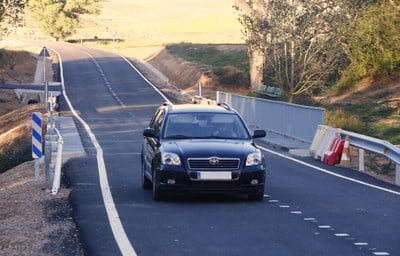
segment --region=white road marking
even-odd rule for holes
[[[318,228],[323,229],[331,229],[332,227],[328,225],[321,225],[319,226],[318,227]]]
[[[89,136],[92,142],[96,149],[96,155],[98,166],[99,180],[104,204],[110,225],[115,239],[120,251],[122,255],[131,256],[135,256],[137,255],[132,245],[129,240],[123,227],[117,210],[112,196],[108,182],[107,173],[103,156],[103,151],[95,136],[91,130],[89,126],[78,114],[72,105],[67,95],[64,82],[63,69],[62,59],[60,54],[56,51],[52,49],[58,56],[59,60],[61,81],[62,91],[65,99],[70,109],[73,114],[79,121],[85,129]]]
[[[349,234],[345,233],[335,233],[334,235],[337,237],[349,237]]]
[[[261,148],[261,149],[270,153],[281,157],[295,162],[314,169],[321,172],[340,178],[346,180],[362,185],[376,189],[396,195],[400,196],[400,192],[399,192],[385,188],[371,184],[355,179],[347,177],[343,175],[338,174],[323,168],[318,167],[313,165],[294,158],[285,155],[266,148],[261,146],[258,147]]]
[[[307,221],[313,222],[317,220],[314,218],[305,218],[302,220]]]
[[[133,69],[147,82],[150,86],[152,86],[155,91],[167,102],[171,103],[169,99],[152,83],[132,64],[127,58],[123,56],[116,53],[118,55],[126,61],[132,68]]]
[[[365,242],[357,242],[355,243],[354,244],[354,245],[359,246],[366,246],[369,244]]]

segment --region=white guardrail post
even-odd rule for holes
[[[58,137],[58,141],[57,154],[56,163],[54,173],[53,183],[52,190],[52,194],[55,195],[57,194],[60,186],[61,174],[62,155],[63,149],[63,139],[61,135],[57,129],[55,128],[54,128],[56,132]]]

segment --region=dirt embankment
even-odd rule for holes
[[[70,190],[62,187],[56,197],[45,190],[46,186],[42,180],[38,182],[34,182],[34,167],[31,155],[31,113],[38,111],[45,112],[42,104],[21,105],[13,90],[0,90],[0,169],[8,170],[0,175],[0,255],[84,255],[78,239],[78,233],[72,218],[72,214],[68,199]],[[11,51],[1,50],[1,77],[3,82],[28,84],[33,82],[35,73],[37,60],[35,56],[25,51]],[[9,168],[21,162],[22,164]],[[20,156],[27,156],[26,160]],[[41,173],[45,167],[41,166]]]
[[[164,48],[146,59],[145,60],[167,77],[170,84],[179,88],[183,92],[192,96],[198,95],[199,82],[202,86],[202,95],[208,98],[215,99],[217,90],[248,95],[248,86],[242,84],[247,84],[241,79],[232,79],[232,77],[237,75],[238,72],[236,68],[228,66],[223,68],[223,74],[218,76],[211,70],[204,70],[195,64],[196,63],[189,62],[179,57],[172,55]],[[223,47],[223,46],[217,47],[222,51],[227,51],[238,50],[236,45]],[[224,80],[224,79],[236,82],[233,84],[225,84],[220,80]]]
[[[400,71],[389,76],[376,77],[374,78],[370,77],[362,79],[355,87],[354,89],[340,96],[330,98],[330,102],[340,104],[366,104],[373,103],[386,104],[390,107],[395,107],[400,106]]]
[[[10,83],[25,84],[32,83],[36,68],[36,63],[37,61],[35,56],[28,52],[24,51],[8,50],[4,50],[0,49],[0,82],[6,83]]]

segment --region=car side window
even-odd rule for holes
[[[156,113],[149,126],[151,128],[155,129],[156,132],[159,136],[160,132],[161,126],[163,122],[165,115],[165,110],[163,109],[159,109]]]

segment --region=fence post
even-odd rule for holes
[[[399,186],[400,186],[400,164],[396,163],[395,170],[395,184]]]

